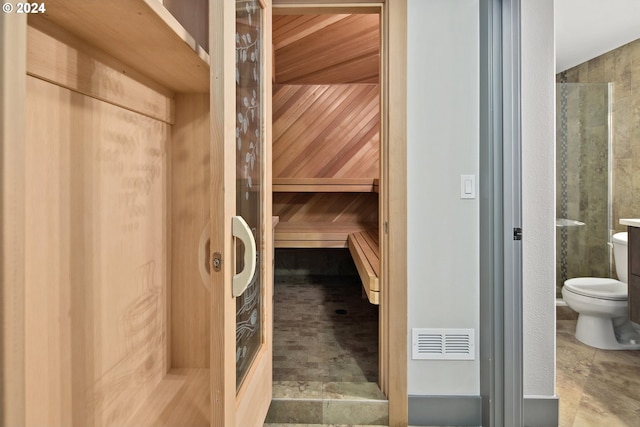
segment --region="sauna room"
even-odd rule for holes
[[[380,262],[379,250],[380,100],[380,14],[299,14],[299,10],[289,13],[286,8],[276,8],[273,19],[274,69],[273,78],[273,144],[272,149],[273,215],[280,219],[275,229],[274,340],[274,381],[366,382],[376,383],[378,379],[378,318]]]

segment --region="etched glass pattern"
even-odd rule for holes
[[[261,96],[262,92],[263,70],[261,66],[262,20],[262,10],[256,0],[236,0],[236,7],[236,149],[236,212],[246,220],[253,232],[258,250],[256,272],[248,288],[237,300],[236,351],[237,389],[241,385],[263,341],[261,264],[262,232],[261,227],[263,186],[261,181],[263,164],[263,117]],[[243,249],[238,242],[237,265],[237,272],[243,268]]]

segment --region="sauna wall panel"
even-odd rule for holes
[[[380,113],[378,85],[355,85],[274,85],[273,104],[273,178],[379,178]]]
[[[167,147],[170,142],[171,128],[165,123],[32,77],[28,77],[26,100],[27,133],[26,140],[25,297],[27,301],[25,312],[27,424],[47,426],[102,426],[125,425],[128,417],[160,381],[167,371],[168,237]]]
[[[273,193],[273,214],[280,217],[280,223],[325,223],[376,224],[378,220],[378,199],[376,193]]]
[[[171,353],[171,364],[173,368],[209,368],[210,322],[210,294],[201,279],[197,263],[199,239],[209,219],[210,189],[209,175],[210,169],[209,122],[209,94],[190,94],[176,96],[176,121],[173,131],[171,150]]]
[[[273,17],[273,40],[275,52],[275,82],[279,84],[306,84],[379,83],[380,45],[380,16],[376,14],[358,14],[354,15],[282,15]]]

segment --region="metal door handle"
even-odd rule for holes
[[[256,268],[256,245],[254,236],[250,228],[244,219],[240,216],[234,216],[232,219],[232,234],[243,242],[244,246],[244,267],[242,271],[233,276],[233,286],[232,290],[234,298],[240,296],[246,289],[249,285],[254,275]]]

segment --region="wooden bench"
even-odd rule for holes
[[[348,246],[363,284],[364,289],[370,302],[377,305],[379,304],[379,297],[380,289],[379,285],[380,267],[379,238],[377,229],[369,229],[349,234],[348,239]]]
[[[317,222],[280,222],[275,229],[275,248],[344,248],[348,247],[348,237],[350,234],[365,230],[376,225],[367,223],[337,223],[333,222],[329,223]]]

